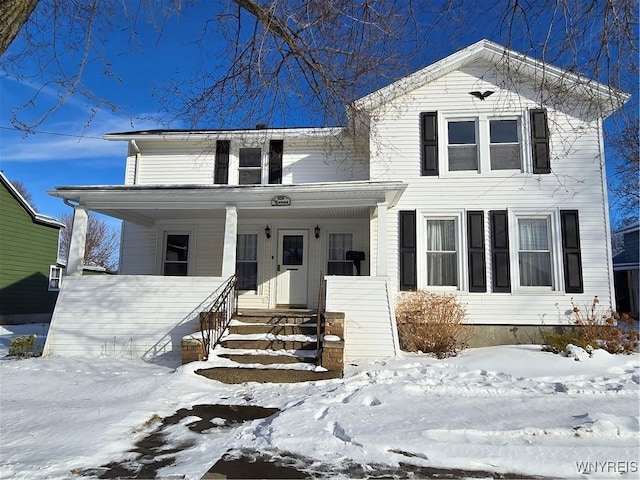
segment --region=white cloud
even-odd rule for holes
[[[157,128],[157,123],[149,120],[145,120],[132,122],[130,118],[100,111],[85,129],[86,118],[76,116],[77,120],[69,120],[57,122],[51,122],[46,126],[32,134],[26,135],[18,130],[8,130],[4,128],[0,131],[0,158],[3,162],[26,162],[65,161],[91,158],[98,159],[115,158],[120,161],[126,154],[126,148],[123,142],[106,141],[101,138],[106,133],[125,131],[136,129]]]

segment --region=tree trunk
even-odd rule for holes
[[[1,57],[17,35],[20,29],[28,19],[38,3],[38,0],[3,0],[0,4],[0,57]]]

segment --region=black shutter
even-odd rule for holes
[[[228,184],[229,168],[229,160],[230,140],[218,140],[216,143],[215,166],[214,175],[214,184]]]
[[[438,163],[438,146],[437,123],[437,112],[424,112],[420,114],[420,133],[421,155],[421,176],[436,176],[439,174]]]
[[[468,211],[467,216],[468,269],[469,271],[469,292],[486,292],[486,264],[485,253],[484,230],[484,211]]]
[[[400,290],[415,290],[417,287],[416,270],[416,211],[399,211],[399,241],[400,285]]]
[[[545,109],[534,109],[530,111],[531,135],[533,170],[533,174],[549,174],[551,171],[549,145],[549,134],[546,111]]]
[[[564,271],[565,289],[566,293],[584,293],[582,270],[578,210],[560,210]]]
[[[492,277],[492,291],[498,293],[509,293],[511,290],[509,244],[508,223],[508,215],[506,210],[504,211],[490,211],[491,238]]]
[[[283,150],[283,140],[271,140],[269,144],[269,184],[282,184],[282,172]]]

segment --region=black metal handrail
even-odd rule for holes
[[[200,315],[200,328],[202,336],[203,350],[203,360],[208,360],[210,351],[218,344],[223,333],[228,326],[233,316],[238,311],[237,278],[234,273],[221,287],[220,293]]]
[[[317,338],[316,343],[316,347],[317,357],[316,362],[317,366],[321,366],[322,362],[322,337],[324,329],[324,325],[325,317],[324,312],[323,295],[324,279],[322,271],[320,273],[320,279],[318,295],[317,320],[317,329],[316,334]]]

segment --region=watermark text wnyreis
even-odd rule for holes
[[[635,473],[639,471],[639,461],[576,461],[576,468],[578,472],[583,474],[606,473],[617,473],[621,474],[630,473]]]

